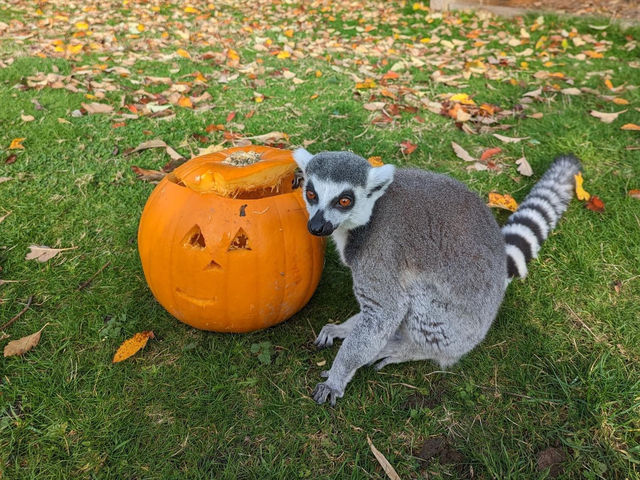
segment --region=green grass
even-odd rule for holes
[[[371,115],[361,105],[379,90],[355,92],[351,72],[363,78],[356,65],[340,63],[357,57],[378,65],[380,75],[409,53],[398,45],[398,53],[333,52],[330,60],[310,49],[302,60],[281,60],[252,48],[251,35],[236,28],[234,39],[244,62],[260,57],[265,72],[254,79],[243,76],[223,87],[214,80],[207,83],[215,108],[201,113],[177,107],[172,122],[142,117],[116,129],[110,115],[70,116],[86,96],[61,89],[18,89],[26,77],[40,72],[70,74],[74,67],[103,63],[121,65],[121,58],[104,52],[70,58],[24,55],[7,40],[0,40],[0,60],[15,60],[0,72],[0,177],[13,177],[0,185],[0,215],[12,211],[0,225],[1,278],[22,281],[0,285],[0,325],[16,315],[31,294],[35,303],[6,333],[14,340],[46,326],[40,344],[25,356],[0,359],[0,477],[10,479],[115,478],[119,479],[202,478],[386,478],[367,445],[367,435],[404,478],[548,478],[536,465],[539,453],[551,446],[565,452],[560,478],[638,478],[640,466],[640,271],[640,202],[625,193],[640,186],[640,156],[637,132],[619,130],[622,123],[640,123],[640,89],[628,89],[620,95],[630,102],[622,107],[588,94],[570,97],[547,91],[547,103],[535,102],[527,112],[543,112],[543,119],[514,118],[503,121],[514,126],[503,134],[530,138],[518,144],[502,144],[489,134],[466,135],[449,119],[420,108],[421,124],[408,113],[389,127],[371,126]],[[135,244],[139,216],[153,185],[138,181],[129,167],[160,168],[169,158],[155,149],[127,157],[121,152],[157,136],[187,156],[205,146],[190,136],[212,123],[223,123],[231,110],[248,136],[279,130],[289,133],[294,146],[311,139],[310,151],[349,149],[364,156],[379,155],[388,163],[436,170],[459,178],[484,197],[491,191],[510,193],[520,201],[556,154],[572,150],[583,159],[586,189],[604,199],[606,211],[598,215],[575,200],[531,267],[527,280],[511,284],[500,312],[485,341],[447,373],[424,361],[388,367],[378,373],[366,367],[358,372],[335,408],[316,405],[308,396],[338,349],[317,351],[311,342],[326,321],[341,322],[357,311],[349,273],[330,246],[321,283],[309,304],[289,321],[267,330],[241,336],[197,331],[175,320],[155,301],[145,283]],[[562,71],[576,83],[608,93],[596,71],[610,70],[614,86],[638,84],[637,51],[624,46],[640,36],[640,29],[593,31],[588,21],[546,16],[544,26],[531,34],[532,41],[567,30],[612,43],[603,59],[580,61],[570,58],[593,45],[551,52],[551,68],[533,54],[528,70],[506,66],[507,77],[495,81],[473,74],[460,89],[431,82],[431,65],[408,70],[414,79],[406,82],[436,100],[439,93],[469,93],[477,101],[513,108],[525,92],[555,82],[532,78],[537,70]],[[295,33],[295,40],[321,38],[323,27],[336,29],[331,38],[364,44],[368,35],[351,27],[380,23],[379,40],[398,32],[405,45],[437,31],[440,38],[464,38],[476,21],[490,47],[481,57],[524,50],[496,43],[497,32],[517,33],[536,19],[479,21],[468,13],[423,23],[424,15],[405,5],[379,2],[399,15],[386,22],[369,15],[372,9],[308,13],[317,28]],[[136,39],[122,40],[126,56],[133,51],[140,54],[128,79],[102,72],[93,79],[118,86],[102,102],[117,106],[123,93],[130,102],[145,75],[169,76],[178,81],[193,71],[215,76],[224,67],[208,61],[182,59],[160,60],[155,53],[173,53],[178,43],[141,53]],[[468,172],[450,148],[453,140],[477,157],[485,147],[501,146],[505,172]],[[113,366],[112,355],[122,341],[141,330],[153,330],[158,337],[132,359]],[[458,463],[416,457],[426,439],[441,436],[458,456]],[[43,264],[23,259],[32,244],[74,248]],[[297,25],[295,8],[272,8],[263,17],[281,30]],[[33,8],[0,4],[0,21],[33,21]],[[113,25],[122,18],[149,25],[143,38],[155,38],[151,21],[141,19],[135,9],[114,11]],[[240,7],[223,6],[221,12],[239,24],[257,19]],[[610,125],[589,116],[589,110],[617,111],[630,110]],[[525,154],[535,172],[532,178],[519,177],[513,161]],[[193,56],[209,50],[224,51],[228,44],[205,46],[180,40]],[[306,81],[298,86],[270,73],[285,67]],[[264,341],[271,344],[269,362],[261,361],[251,347]],[[412,155],[402,156],[398,144],[407,139],[419,146]],[[76,289],[107,262],[111,264],[84,290]],[[6,149],[15,137],[25,137],[23,152]],[[265,30],[254,34],[279,41],[280,31]],[[262,104],[252,101],[254,90],[268,96]],[[455,73],[455,60],[442,68],[445,74]],[[222,142],[222,133],[209,133],[212,143]],[[18,155],[14,164],[3,163],[12,152]],[[162,6],[180,15],[183,6]],[[22,122],[20,114],[35,116],[34,122]],[[48,38],[71,37],[56,31]],[[45,108],[35,111],[34,98]],[[527,85],[511,85],[510,77]]]

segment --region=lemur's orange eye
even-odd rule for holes
[[[315,200],[317,197],[316,193],[310,190],[308,190],[307,189],[306,194],[307,199],[311,200]]]
[[[352,200],[350,198],[346,197],[341,197],[339,200],[339,205],[342,207],[348,207],[352,204]]]

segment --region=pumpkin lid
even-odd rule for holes
[[[174,170],[173,174],[178,182],[199,193],[213,193],[227,197],[257,198],[291,191],[294,172],[297,167],[291,151],[269,147],[259,146],[248,146],[231,148],[218,152],[194,158]]]

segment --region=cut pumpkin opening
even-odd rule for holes
[[[190,229],[185,236],[183,243],[186,246],[198,249],[205,249],[206,245],[205,239],[199,226],[196,225]]]
[[[249,240],[247,235],[241,227],[236,234],[230,245],[228,249],[229,251],[242,249],[247,250],[251,250],[248,244]]]
[[[297,167],[290,151],[268,147],[256,146],[249,146],[229,149],[225,151],[194,158],[173,171],[174,183],[183,185],[199,193],[212,193],[229,198],[250,199],[261,198],[291,192],[293,188],[294,173]]]

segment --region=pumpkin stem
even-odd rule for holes
[[[234,166],[245,166],[254,164],[260,161],[262,157],[260,153],[253,151],[236,151],[231,154],[224,160],[220,163],[228,164]]]

